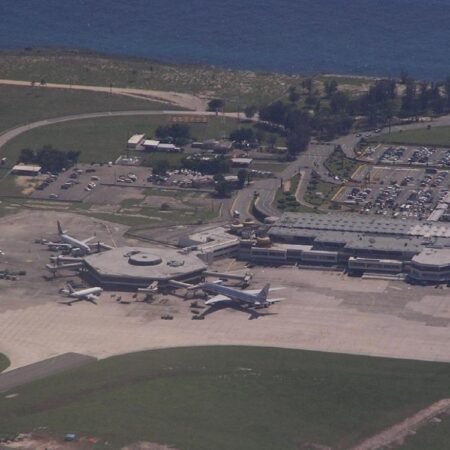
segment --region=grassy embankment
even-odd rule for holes
[[[10,362],[6,355],[0,353],[0,373],[4,371],[5,369],[9,367],[10,363]]]
[[[159,62],[136,58],[117,57],[79,51],[35,49],[30,51],[0,52],[0,78],[23,80],[32,80],[68,84],[94,85],[135,88],[185,92],[208,98],[221,98],[226,100],[225,109],[230,111],[241,110],[246,106],[253,105],[260,106],[279,99],[287,99],[289,86],[295,86],[300,90],[305,76],[233,70],[203,65],[164,64]],[[314,78],[316,88],[322,91],[324,82],[334,79],[339,83],[341,89],[352,93],[367,90],[369,85],[375,81],[373,77],[350,77],[330,75],[319,75]]]
[[[421,145],[437,146],[446,147],[450,147],[450,126],[441,126],[439,127],[431,127],[430,129],[424,128],[414,130],[398,132],[394,132],[390,134],[381,134],[377,136],[370,136],[370,142],[382,143]]]
[[[303,77],[296,75],[290,75],[233,70],[200,65],[180,65],[164,64],[143,59],[107,56],[98,54],[73,51],[41,50],[18,52],[2,52],[0,60],[0,78],[8,79],[45,81],[51,83],[93,85],[136,88],[184,92],[211,98],[222,98],[226,100],[226,110],[239,110],[250,104],[261,105],[286,95],[287,89],[290,85],[300,85]]]
[[[117,448],[136,441],[149,441],[163,443],[185,450],[208,450],[212,449],[259,450],[311,448],[312,444],[345,449],[366,437],[387,427],[440,399],[449,395],[450,368],[448,364],[430,363],[267,348],[229,347],[201,347],[151,351],[109,358],[72,371],[14,389],[19,395],[12,399],[0,398],[0,434],[5,435],[44,426],[58,436],[70,431],[82,436],[95,436],[101,438],[95,449]]]
[[[75,114],[128,110],[147,110],[180,109],[172,105],[104,93],[86,92],[67,89],[63,90],[43,87],[26,87],[4,86],[0,85],[0,132],[21,125],[40,120]]]

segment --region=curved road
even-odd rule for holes
[[[67,84],[47,83],[43,85],[36,83],[33,88],[40,89],[48,88],[53,89],[64,89],[79,90],[95,92],[100,92],[137,98],[143,100],[154,101],[176,105],[190,110],[203,111],[207,110],[207,99],[198,97],[194,95],[176,92],[143,89],[101,86],[79,85]],[[0,79],[0,85],[8,85],[26,87],[31,87],[31,81],[23,81],[4,79]]]

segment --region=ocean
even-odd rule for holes
[[[159,0],[0,0],[0,49],[18,49],[26,47],[46,47],[87,49],[112,54],[143,57],[177,63],[204,63],[224,67],[264,71],[310,74],[327,72],[341,74],[394,76],[404,71],[417,78],[431,80],[443,79],[450,75],[450,1],[444,0]]]

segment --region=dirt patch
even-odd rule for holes
[[[172,447],[167,446],[149,442],[138,442],[133,444],[125,446],[120,450],[177,450]]]
[[[41,430],[30,433],[19,434],[14,441],[1,443],[0,448],[5,449],[32,450],[64,450],[68,449],[75,450],[91,450],[101,440],[96,437],[80,437],[73,441],[64,441],[64,437],[58,438],[52,435],[47,431]]]
[[[14,181],[16,186],[20,189],[22,194],[25,195],[29,195],[33,193],[35,189],[36,184],[40,181],[35,178],[31,178],[23,176],[16,176]]]

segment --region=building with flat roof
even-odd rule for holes
[[[145,138],[145,134],[136,134],[132,136],[131,136],[128,141],[127,143],[127,147],[135,149],[137,147],[143,142]]]
[[[332,265],[345,268],[350,272],[358,273],[369,272],[390,273],[394,274],[403,273],[408,274],[409,279],[419,282],[450,282],[450,223],[378,218],[349,214],[331,214],[285,213],[269,228],[268,235],[272,242],[272,246],[268,248],[253,246],[243,242],[239,254],[242,259],[263,263],[318,265]]]
[[[151,139],[147,139],[143,141],[142,144],[145,150],[150,151],[155,151],[157,150],[160,143],[160,141]]]
[[[17,175],[32,176],[36,176],[40,174],[42,169],[42,167],[37,165],[18,164],[13,167],[11,173]]]
[[[176,249],[152,247],[120,247],[105,252],[89,255],[84,258],[84,265],[83,274],[94,284],[109,289],[135,290],[139,288],[144,288],[156,280],[162,288],[171,280],[190,282],[199,280],[206,269],[205,263],[194,254]]]

